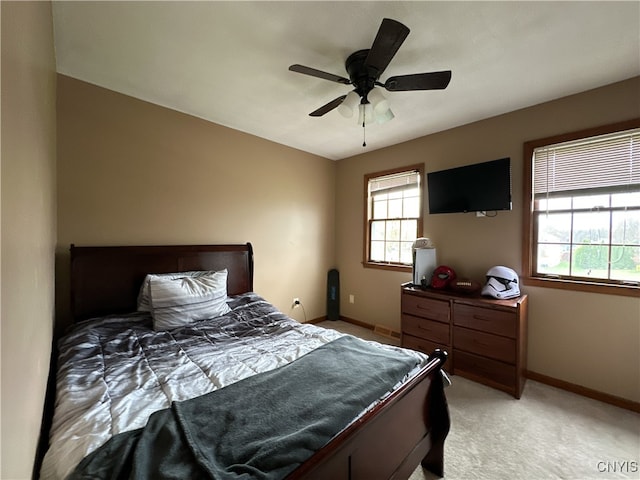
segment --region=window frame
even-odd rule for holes
[[[523,230],[522,261],[523,269],[521,280],[525,285],[568,290],[627,296],[640,297],[640,286],[599,282],[580,278],[573,279],[565,278],[556,278],[534,275],[534,268],[537,259],[536,236],[534,221],[534,204],[532,171],[534,150],[544,146],[624,131],[640,127],[640,117],[630,120],[553,136],[525,142],[523,146]]]
[[[420,177],[420,184],[419,188],[420,192],[419,215],[417,219],[417,238],[424,236],[423,235],[425,188],[424,163],[421,163],[380,171],[364,174],[364,198],[363,202],[364,206],[363,235],[363,256],[362,265],[366,268],[373,268],[385,270],[408,272],[412,271],[412,265],[389,262],[375,262],[369,260],[370,256],[371,241],[370,236],[370,220],[369,215],[370,211],[369,186],[369,181],[374,178],[407,172],[413,172],[417,171]]]

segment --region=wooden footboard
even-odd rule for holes
[[[438,476],[443,476],[443,464],[444,442],[449,430],[450,422],[441,369],[447,357],[447,352],[437,350],[430,356],[431,360],[413,380],[395,392],[335,438],[291,474],[287,479],[347,479],[352,480],[407,479],[420,463]]]

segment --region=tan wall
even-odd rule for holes
[[[522,146],[525,141],[620,121],[640,116],[640,77],[627,81],[467,125],[338,162],[337,184],[336,253],[341,276],[341,314],[373,324],[381,324],[400,329],[400,284],[411,279],[411,274],[362,268],[363,174],[424,161],[426,172],[511,156],[513,175],[513,211],[499,213],[495,218],[478,218],[473,214],[425,215],[424,235],[434,240],[439,263],[452,266],[459,274],[481,281],[487,268],[502,263],[521,272],[522,212]],[[640,299],[636,298],[562,291],[524,286],[524,291],[530,295],[530,311],[528,368],[533,371],[635,401],[640,401]],[[348,294],[355,294],[355,304],[348,304]]]
[[[63,318],[68,310],[68,248],[70,243],[82,245],[253,243],[255,258],[255,290],[294,318],[303,321],[305,311],[308,320],[325,315],[323,293],[326,289],[326,273],[334,264],[334,215],[335,163],[328,160],[63,76],[58,76],[58,311]],[[293,297],[300,297],[305,309],[290,310]]]
[[[1,105],[2,114],[1,129],[1,300],[1,393],[1,461],[0,478],[5,479],[26,479],[31,477],[40,429],[50,358],[54,311],[55,191],[55,68],[51,4],[47,2],[8,2],[1,3],[1,44],[2,48]]]

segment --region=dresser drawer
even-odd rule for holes
[[[514,339],[507,338],[464,328],[455,326],[453,333],[453,343],[457,349],[503,361],[509,363],[515,363],[516,357],[516,343]]]
[[[433,341],[434,342],[442,344],[448,344],[450,336],[450,328],[448,324],[417,317],[411,315],[403,314],[402,317],[402,332],[407,333],[413,336]]]
[[[518,323],[516,313],[480,307],[454,303],[454,311],[453,316],[455,325],[458,325],[473,329],[505,336],[516,339]]]
[[[457,350],[454,350],[454,356],[455,360],[454,367],[454,374],[459,374],[463,376],[466,372],[471,375],[481,377],[491,382],[495,382],[510,388],[514,388],[516,380],[516,370],[515,366],[502,363],[501,362]]]
[[[449,352],[450,348],[444,344],[439,344],[435,342],[403,333],[402,336],[402,347],[420,351],[427,354],[431,354],[436,349],[440,349]]]
[[[449,323],[450,310],[448,301],[439,300],[410,295],[402,295],[402,312],[408,314],[426,318],[441,322]]]

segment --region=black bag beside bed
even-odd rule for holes
[[[393,388],[416,364],[415,358],[401,352],[376,347],[353,337],[344,337],[323,346],[280,368],[253,376],[195,399],[174,403],[171,408],[154,413],[144,428],[117,435],[82,461],[71,475],[70,479],[127,478],[143,479],[174,478],[225,478],[281,479],[285,477],[344,428],[368,406]]]

